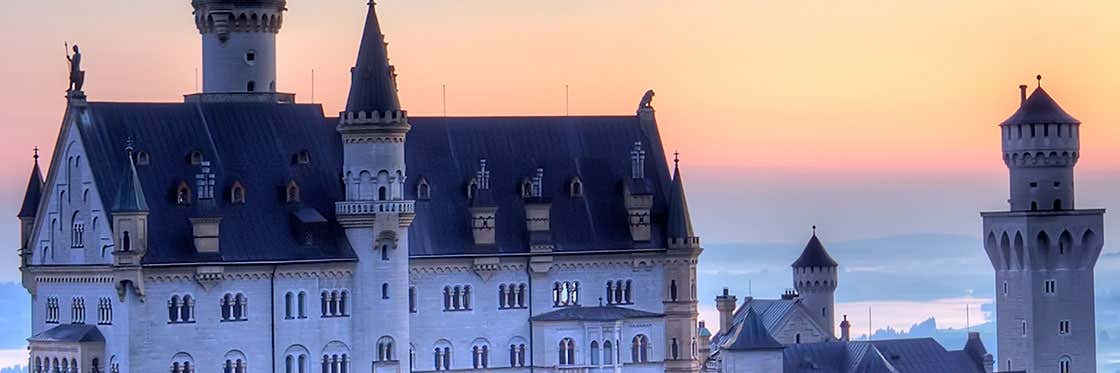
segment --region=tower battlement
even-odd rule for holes
[[[283,13],[286,9],[286,0],[193,0],[195,24],[202,36],[203,52],[203,92],[208,93],[276,92],[276,37],[283,23]]]

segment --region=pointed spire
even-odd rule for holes
[[[839,267],[838,263],[831,257],[817,236],[815,224],[812,228],[812,235],[805,247],[801,255],[791,266],[795,268],[818,267]]]
[[[394,68],[389,64],[387,49],[376,12],[374,3],[370,1],[368,7],[368,13],[355,67],[352,70],[352,81],[346,108],[346,113],[355,113],[364,112],[369,113],[378,112],[382,113],[400,111],[400,106],[396,88]]]
[[[672,183],[670,193],[670,197],[668,229],[669,238],[674,239],[685,239],[695,237],[692,226],[682,179],[679,166],[679,153],[676,153],[674,160],[674,170]]]
[[[124,175],[122,175],[121,184],[118,190],[118,194],[113,208],[113,212],[141,212],[148,211],[148,207],[141,183],[133,160],[133,148],[132,139],[128,138],[126,149],[127,155],[127,165]]]
[[[44,182],[39,164],[39,148],[35,146],[33,158],[34,160],[33,169],[30,176],[22,205],[18,215],[19,218],[36,217],[37,211],[42,195],[42,191]]]

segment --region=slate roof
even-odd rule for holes
[[[838,263],[832,258],[814,233],[806,245],[801,255],[791,266],[794,268],[819,267],[838,267]]]
[[[674,238],[687,238],[695,236],[689,212],[682,178],[678,161],[674,160],[675,163],[669,203],[668,236]]]
[[[96,342],[104,342],[105,340],[103,335],[96,326],[81,324],[61,324],[46,330],[28,339],[29,342],[69,342],[73,343]]]
[[[406,196],[414,199],[418,180],[425,179],[430,187],[431,199],[416,201],[416,216],[409,233],[410,254],[415,256],[528,254],[530,238],[526,228],[524,205],[527,201],[521,197],[520,186],[525,177],[535,176],[538,168],[543,168],[542,197],[551,203],[551,239],[556,252],[641,250],[665,248],[669,173],[656,126],[643,124],[636,116],[568,116],[562,117],[410,117],[412,127],[405,144],[408,174]],[[623,195],[624,184],[630,177],[630,148],[639,140],[649,153],[645,167],[645,176],[653,197],[651,241],[636,243],[631,239]],[[490,205],[497,206],[495,245],[475,246],[469,223],[471,202],[466,193],[468,183],[477,174],[480,159],[486,159],[490,177]],[[572,197],[568,185],[575,176],[583,181],[584,196]]]
[[[372,0],[368,8],[368,12],[362,38],[360,43],[356,65],[351,71],[352,79],[348,100],[345,108],[347,112],[357,113],[363,111],[370,113],[374,111],[382,112],[400,110],[393,67],[389,64],[387,49]]]
[[[244,103],[91,103],[87,106],[88,119],[81,119],[78,125],[104,206],[112,206],[125,178],[129,158],[125,150],[127,139],[132,138],[137,152],[148,152],[150,163],[136,168],[150,213],[148,238],[152,243],[143,261],[147,264],[328,260],[353,260],[355,256],[337,224],[316,228],[310,245],[305,244],[298,220],[292,213],[309,207],[334,222],[334,202],[343,198],[341,180],[341,139],[334,126],[325,125],[319,105]],[[220,254],[200,254],[193,248],[191,217],[221,217]],[[189,153],[199,150],[215,175],[214,200],[202,200],[194,179],[202,169],[189,161]],[[189,206],[179,206],[173,200],[174,190],[182,181],[192,186],[194,199]],[[301,188],[301,203],[290,205],[283,201],[283,186],[293,179]],[[229,188],[237,180],[246,188],[244,205],[229,203]],[[293,155],[302,150],[309,151],[311,163],[303,166],[291,161]]]
[[[25,192],[23,201],[17,217],[22,218],[35,217],[42,197],[42,192],[44,181],[38,161],[38,155],[36,154],[33,168]]]
[[[134,161],[125,161],[126,168],[121,179],[121,183],[112,210],[114,212],[129,212],[148,211],[148,207],[145,195],[135,167]],[[133,160],[133,151],[130,143],[127,153],[130,160]]]
[[[751,309],[748,309],[744,320],[736,325],[732,331],[728,334],[720,350],[742,351],[751,350],[749,351],[783,349],[784,345],[775,340],[763,325],[761,317]]]
[[[918,339],[905,339],[870,341],[831,342],[789,345],[784,351],[784,372],[872,373],[941,373],[945,372],[964,373],[983,373],[982,361],[977,361],[964,351],[959,350],[951,351],[947,350],[932,338],[920,338]]]
[[[652,318],[658,318],[665,315],[656,313],[621,307],[611,306],[593,306],[591,307],[566,307],[538,315],[531,318],[532,321],[585,321],[600,322],[615,321],[629,319]]]
[[[1038,87],[1032,93],[1021,105],[1019,109],[1010,117],[1001,124],[1003,125],[1036,124],[1080,124],[1080,121],[1076,119],[1062,109],[1058,103],[1042,88]]]

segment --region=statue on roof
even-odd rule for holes
[[[81,92],[84,82],[84,74],[85,72],[80,69],[81,61],[81,54],[78,45],[74,45],[72,49],[74,53],[71,57],[69,53],[69,47],[67,51],[67,59],[70,67],[68,92]]]
[[[644,95],[641,101],[638,109],[652,109],[652,101],[655,94],[653,90],[648,90]]]

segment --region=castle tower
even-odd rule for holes
[[[283,21],[283,13],[286,9],[286,0],[192,0],[196,25],[202,36],[203,53],[203,93],[276,92],[276,38]]]
[[[38,148],[36,147],[34,153],[34,163],[30,178],[27,186],[21,208],[17,216],[20,221],[20,246],[21,267],[30,265],[31,251],[28,247],[28,240],[30,240],[38,209],[41,201],[44,182],[39,164],[39,159]]]
[[[1074,168],[1079,156],[1080,122],[1064,111],[1039,85],[1030,96],[1026,98],[1026,86],[1020,86],[1021,105],[1014,114],[1000,125],[1003,158],[1010,174],[1009,212],[982,212],[985,249],[995,270],[998,343],[998,359],[996,370],[1023,370],[1031,372],[1096,372],[1094,293],[1094,267],[1103,246],[1103,210],[1078,210],[1074,208]]]
[[[352,83],[345,111],[341,113],[338,128],[344,143],[343,174],[347,199],[336,204],[337,219],[345,229],[347,236],[359,259],[358,267],[355,272],[355,315],[377,315],[354,319],[354,336],[364,336],[353,341],[354,361],[349,364],[355,367],[373,366],[375,372],[399,372],[408,370],[409,322],[409,273],[408,228],[414,218],[414,202],[405,198],[405,140],[410,128],[405,111],[401,110],[396,90],[394,71],[388,60],[386,46],[372,1],[369,7],[356,64],[352,71]]]
[[[666,372],[700,372],[699,350],[698,303],[696,285],[696,270],[699,256],[702,251],[699,238],[693,231],[678,160],[674,158],[674,171],[670,194],[667,229],[668,247],[665,275],[665,283],[667,287],[663,303],[666,317],[666,343],[668,352],[665,367]]]
[[[838,264],[828,253],[816,235],[816,227],[814,226],[812,236],[805,247],[802,254],[792,265],[794,286],[807,309],[813,317],[817,318],[818,323],[828,333],[830,338],[835,339],[834,324],[834,296],[837,285],[838,276],[837,272]]]

